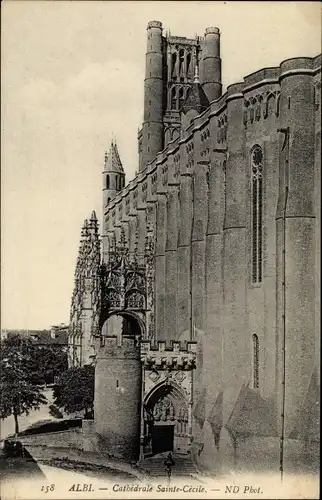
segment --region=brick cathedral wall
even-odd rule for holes
[[[163,340],[166,334],[165,327],[166,288],[165,279],[166,275],[165,264],[165,252],[166,226],[166,200],[164,195],[158,195],[158,198],[156,210],[156,241],[155,264],[156,268],[155,281],[155,290],[156,302],[155,306],[156,322],[156,336],[159,340]]]
[[[178,319],[177,323],[178,333],[178,338],[184,338],[189,339],[190,327],[191,304],[190,293],[190,285],[191,277],[190,273],[191,261],[191,247],[190,243],[191,239],[192,221],[192,181],[191,177],[181,177],[180,182],[180,192],[179,215],[178,219],[179,225],[178,250],[177,249],[178,263],[178,276],[177,299],[177,305]]]
[[[267,403],[273,416],[281,389],[280,370],[280,319],[276,301],[281,279],[281,235],[276,215],[281,177],[281,137],[278,129],[292,118],[293,134],[291,160],[294,164],[295,176],[291,177],[295,195],[306,207],[309,199],[318,206],[319,191],[313,196],[312,178],[317,185],[320,174],[320,123],[312,118],[314,109],[311,104],[305,109],[307,99],[312,102],[304,89],[312,88],[312,76],[303,76],[279,79],[280,67],[258,72],[246,78],[245,83],[231,86],[226,94],[193,122],[178,140],[161,153],[159,164],[148,166],[145,175],[149,178],[159,173],[178,143],[180,155],[179,195],[176,204],[172,200],[168,206],[165,194],[158,195],[156,213],[156,319],[158,340],[189,337],[192,286],[192,323],[203,333],[201,361],[195,376],[196,399],[202,388],[206,388],[204,424],[194,423],[195,441],[205,446],[197,459],[210,467],[218,453],[211,424],[213,407],[217,408],[215,418],[225,426],[236,409],[236,403],[244,385],[252,388],[253,368],[253,353],[252,336],[255,332],[259,340],[259,394]],[[293,361],[289,358],[288,369],[290,389],[288,403],[289,407],[298,408],[304,397],[319,347],[319,335],[314,318],[319,316],[319,303],[313,286],[316,279],[318,241],[315,231],[320,223],[319,215],[316,220],[290,221],[288,274],[290,290],[294,289],[295,301],[288,304],[290,321],[288,327],[295,335],[298,341],[289,346]],[[259,287],[251,283],[251,255],[250,154],[256,144],[263,150],[263,281]],[[200,130],[210,128],[209,174],[205,167],[196,163],[203,159],[201,153]],[[226,449],[233,462],[233,448],[230,434],[223,428],[219,453]],[[187,145],[192,142],[194,146],[193,169],[189,167]],[[288,97],[296,107],[288,114]],[[168,160],[168,176],[172,175],[173,161]],[[294,421],[295,410],[289,410],[290,421]],[[309,124],[302,139],[303,122]],[[309,266],[304,266],[304,256],[309,256]],[[195,175],[194,190],[191,179],[192,169]],[[312,60],[304,60],[304,64],[313,65]],[[163,185],[164,192],[174,188]],[[305,143],[310,145],[308,158]],[[166,235],[171,243],[166,247]],[[176,317],[177,330],[173,332]],[[270,421],[276,426],[276,418]],[[266,83],[271,78],[275,83]],[[192,213],[192,200],[195,196]],[[297,372],[297,360],[300,368]]]
[[[178,239],[178,209],[179,199],[177,186],[172,186],[168,188],[167,203],[166,235],[165,258],[165,334],[165,339],[170,340],[170,339],[175,340],[177,333],[177,293],[178,273],[177,269],[178,265],[177,247]]]
[[[287,156],[281,152],[280,167],[288,181],[289,189],[286,207],[285,236],[286,282],[286,302],[285,311],[282,306],[283,254],[283,220],[282,215],[283,189],[280,190],[276,218],[277,236],[280,243],[277,261],[278,280],[277,313],[277,342],[279,346],[283,341],[283,313],[285,312],[286,322],[285,347],[286,357],[285,432],[290,437],[298,426],[298,422],[302,419],[301,408],[305,403],[314,367],[315,331],[314,305],[315,297],[315,251],[314,240],[315,236],[314,189],[314,115],[312,76],[305,74],[287,73],[294,68],[294,61],[287,61],[281,65],[286,76],[281,80],[281,126],[285,128],[289,127],[289,151]],[[281,366],[277,376],[278,415],[283,412],[283,402],[280,389],[283,379]],[[301,60],[296,62],[306,68],[307,60]]]

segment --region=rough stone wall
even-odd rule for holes
[[[49,448],[62,448],[83,449],[83,438],[81,429],[77,430],[77,429],[65,431],[40,434],[27,436],[23,436],[19,437],[19,441],[26,446],[45,446]]]

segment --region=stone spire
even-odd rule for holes
[[[119,172],[124,173],[124,171],[122,163],[120,159],[120,158],[117,145],[115,140],[112,140],[110,145],[109,152],[105,152],[105,154],[104,171],[113,172]]]

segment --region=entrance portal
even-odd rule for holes
[[[188,407],[186,399],[181,389],[172,383],[163,383],[150,394],[144,406],[145,447],[144,452],[146,456],[164,452],[171,451],[177,454],[189,454],[190,442],[188,432]]]
[[[174,438],[174,425],[154,425],[152,429],[151,435],[152,439],[152,454],[154,455],[165,452],[173,452]]]

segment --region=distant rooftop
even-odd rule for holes
[[[8,337],[15,335],[19,335],[22,337],[30,339],[35,345],[68,345],[68,326],[64,325],[59,326],[54,326],[49,330],[40,330],[10,329],[1,329],[1,335],[2,339]]]

